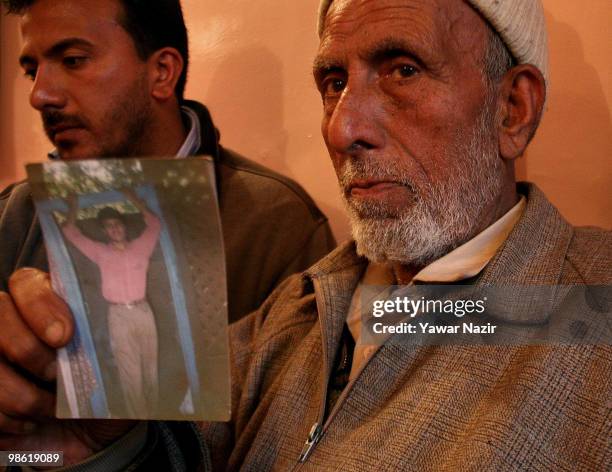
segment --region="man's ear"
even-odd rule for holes
[[[545,81],[539,69],[529,64],[523,64],[510,69],[502,79],[500,90],[502,103],[501,109],[502,113],[499,130],[499,141],[500,153],[503,158],[509,160],[515,159],[521,156],[534,134],[539,124],[545,102],[546,92]]]
[[[176,85],[180,77],[184,67],[184,61],[182,55],[174,48],[166,47],[156,51],[150,56],[148,60],[151,84],[151,95],[162,102],[174,97]]]

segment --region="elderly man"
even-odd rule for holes
[[[344,245],[304,273],[287,279],[256,312],[232,327],[233,397],[232,421],[228,424],[203,424],[200,429],[206,448],[198,448],[198,435],[186,432],[156,447],[151,435],[137,457],[169,455],[178,464],[212,464],[219,470],[608,470],[610,465],[609,373],[612,362],[609,346],[416,346],[394,343],[394,336],[376,350],[366,349],[354,322],[362,285],[456,283],[486,285],[610,284],[611,234],[601,230],[572,228],[533,184],[514,184],[513,160],[522,155],[538,126],[546,94],[546,43],[542,9],[538,0],[508,2],[488,0],[323,0],[320,16],[320,45],[313,72],[324,103],[323,133],[352,219],[354,242]],[[538,312],[524,322],[539,322]]]

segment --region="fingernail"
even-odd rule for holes
[[[55,321],[46,328],[45,335],[48,342],[54,343],[58,343],[63,339],[64,331],[63,325],[59,321]]]
[[[47,367],[45,370],[45,378],[49,380],[53,380],[56,378],[57,374],[57,365],[56,361],[52,361]]]

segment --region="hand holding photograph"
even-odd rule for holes
[[[59,352],[58,417],[69,418],[199,419],[224,420],[229,418],[229,373],[227,335],[227,302],[223,245],[212,163],[209,158],[191,159],[131,159],[43,163],[28,165],[28,173],[45,240],[54,288],[68,303],[75,318],[76,334],[72,343]]]

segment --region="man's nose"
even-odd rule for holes
[[[37,70],[33,85],[30,94],[30,103],[32,107],[39,111],[51,108],[62,109],[66,104],[66,96],[58,78],[53,72],[53,70],[44,66],[39,66]]]
[[[353,85],[349,82],[343,91],[331,114],[324,124],[323,131],[328,147],[335,152],[353,154],[365,150],[383,147],[385,140],[385,133],[380,121],[382,111],[382,104],[376,93],[376,90],[367,84]]]

